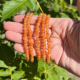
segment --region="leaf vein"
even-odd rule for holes
[[[26,0],[25,1],[12,10],[7,16],[9,15],[20,6],[26,2]]]

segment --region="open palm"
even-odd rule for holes
[[[65,68],[66,69],[70,71],[79,76],[80,76],[80,70],[79,72],[80,66],[80,49],[79,51],[80,45],[80,22],[78,21],[73,20],[69,18],[50,18],[49,29],[50,38],[51,52],[51,60],[55,62],[58,65]],[[19,15],[14,17],[14,22],[7,22],[4,24],[4,28],[6,31],[5,36],[6,34],[6,38],[15,42],[18,42],[14,45],[14,49],[20,52],[24,53],[24,51],[22,43],[22,30],[24,15]],[[33,32],[33,36],[34,35],[34,31],[33,30],[35,29],[35,24],[38,16],[33,16],[31,22],[31,29]],[[33,37],[34,49],[34,54],[36,55],[35,41]],[[80,0],[78,0],[78,9],[80,6],[79,7]],[[80,12],[80,10],[78,11]]]

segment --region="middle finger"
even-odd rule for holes
[[[18,43],[22,43],[23,45],[23,39],[22,34],[11,31],[6,31],[5,35],[7,39],[8,39],[10,40]],[[35,37],[32,37],[33,45],[35,48],[36,46],[36,41]],[[42,46],[42,40],[43,39],[39,38],[40,46]],[[47,40],[45,38],[46,47],[47,49]],[[29,39],[27,40],[29,41]],[[28,43],[29,46],[29,42]],[[27,37],[28,39],[28,36]]]

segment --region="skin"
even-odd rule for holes
[[[50,40],[51,50],[51,60],[55,62],[58,65],[77,75],[78,76],[80,76],[80,21],[78,21],[68,18],[50,18],[49,27]],[[5,35],[7,39],[12,40],[10,41],[18,42],[14,45],[14,49],[20,52],[24,53],[24,51],[22,43],[22,30],[24,15],[19,15],[14,17],[14,22],[7,22],[4,24],[4,28],[6,31]],[[31,20],[31,26],[32,32],[34,28],[35,30],[35,24],[38,16],[33,16]],[[80,15],[80,0],[77,0],[77,5],[79,13]],[[36,53],[35,50],[36,52],[35,44],[34,45],[34,54],[36,57]],[[33,34],[34,36],[34,31]],[[35,42],[34,40],[33,43]]]

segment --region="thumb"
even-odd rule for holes
[[[79,14],[80,16],[80,0],[77,0],[77,5]]]

